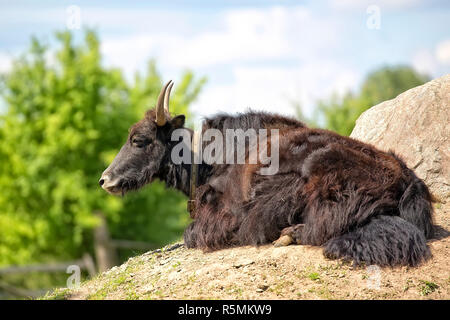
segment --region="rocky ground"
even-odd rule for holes
[[[205,253],[199,250],[186,249],[182,245],[176,244],[132,258],[126,263],[82,284],[80,288],[73,290],[59,289],[48,295],[43,299],[450,299],[450,232],[450,204],[436,206],[436,223],[439,227],[436,239],[429,242],[434,258],[417,268],[402,267],[394,268],[379,268],[375,266],[364,268],[354,268],[349,264],[333,260],[328,260],[323,257],[321,248],[297,245],[276,248],[271,245],[259,247],[244,247]]]

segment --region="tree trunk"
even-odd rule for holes
[[[105,217],[101,212],[97,212],[96,215],[101,221],[99,226],[94,229],[94,242],[97,264],[99,272],[104,272],[117,265],[118,265],[118,258],[116,250],[111,241],[110,236]]]

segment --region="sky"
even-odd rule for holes
[[[249,109],[270,111],[290,115],[294,115],[293,103],[300,103],[305,114],[310,117],[319,100],[327,99],[333,93],[341,95],[350,90],[356,92],[367,74],[380,66],[402,64],[411,65],[418,71],[434,78],[450,73],[450,1],[427,0],[353,0],[303,1],[278,0],[204,1],[197,0],[145,1],[8,1],[0,0],[0,72],[11,70],[11,61],[29,47],[31,35],[52,44],[54,32],[68,29],[81,38],[84,28],[94,28],[100,36],[104,66],[121,67],[130,82],[135,71],[145,71],[148,60],[154,58],[165,81],[171,79],[177,82],[183,70],[191,69],[197,77],[206,76],[208,81],[192,109],[199,118],[221,111],[238,112]]]

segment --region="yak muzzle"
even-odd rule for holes
[[[118,194],[121,192],[118,184],[119,180],[120,179],[116,179],[112,180],[109,175],[104,173],[105,174],[102,174],[100,181],[99,179],[99,184],[103,189],[109,193],[114,194]]]

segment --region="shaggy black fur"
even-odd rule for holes
[[[397,216],[388,216],[380,215],[371,219],[370,222],[352,231],[337,237],[333,238],[326,242],[324,252],[325,256],[332,259],[339,258],[354,260],[356,264],[375,264],[383,266],[397,265],[398,264],[415,266],[432,256],[426,244],[426,240],[424,234],[416,226]]]

